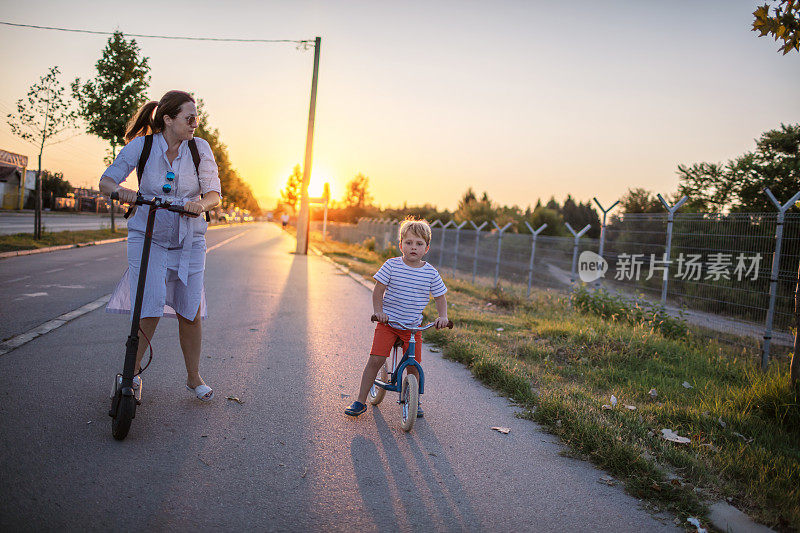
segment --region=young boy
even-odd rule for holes
[[[402,224],[399,231],[401,256],[388,259],[374,276],[376,283],[373,292],[373,310],[379,322],[376,326],[370,356],[362,375],[358,399],[345,410],[345,414],[355,417],[367,411],[366,398],[379,370],[388,357],[397,338],[403,339],[405,351],[410,343],[410,332],[394,328],[385,323],[389,321],[414,327],[422,323],[422,313],[432,294],[439,316],[433,325],[438,329],[445,328],[448,324],[446,296],[447,290],[437,270],[421,259],[430,249],[431,229],[426,220],[415,220],[409,217]],[[415,337],[415,355],[417,362],[421,364],[421,339],[418,331]],[[423,412],[420,403],[417,416],[422,418]],[[416,368],[408,369],[419,379]]]

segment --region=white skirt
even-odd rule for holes
[[[189,269],[188,281],[185,285],[178,277],[178,268],[182,249],[169,249],[153,242],[151,246],[141,313],[141,318],[166,316],[175,318],[177,314],[192,321],[196,317],[199,307],[201,318],[208,318],[204,285],[204,274],[206,247],[204,236],[199,236],[193,241]],[[114,291],[106,308],[106,312],[111,313],[131,314],[138,283],[138,278],[144,239],[140,232],[130,232],[128,239],[128,267]]]

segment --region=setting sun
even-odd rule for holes
[[[310,197],[322,197],[325,182],[329,183],[331,198],[335,198],[337,192],[337,188],[335,183],[335,179],[331,178],[329,173],[323,171],[319,172],[312,171],[308,192]]]

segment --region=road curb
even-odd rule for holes
[[[127,236],[122,238],[110,239],[65,245],[46,247],[35,249],[4,252],[0,253],[0,259],[3,259],[11,257],[38,254],[74,248],[84,247],[103,244],[119,242],[126,240]]]
[[[82,247],[113,243],[125,241],[128,237],[109,239],[66,245],[62,245],[35,249],[4,252],[0,253],[0,259],[43,253]],[[226,228],[248,224],[249,223],[233,223],[231,224],[220,224],[208,227],[208,230]]]
[[[331,264],[339,270],[353,279],[366,289],[372,291],[374,287],[365,277],[358,274],[353,273],[350,269],[339,264],[330,258],[324,255],[320,250],[309,244],[309,248],[314,254],[319,256]]]

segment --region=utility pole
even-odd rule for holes
[[[310,178],[312,162],[313,140],[314,125],[316,98],[318,75],[319,59],[321,44],[321,38],[316,36],[315,43],[314,63],[310,104],[305,155],[303,170],[303,180],[301,190],[301,197],[300,212],[298,217],[297,230],[297,241],[296,254],[307,255],[308,247],[310,209],[309,204],[308,189]]]

